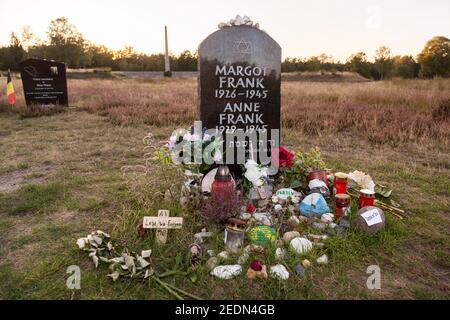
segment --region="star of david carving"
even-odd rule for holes
[[[251,52],[251,47],[250,43],[245,40],[246,39],[241,38],[240,40],[236,41],[234,41],[234,48],[237,53],[246,54],[250,54]]]

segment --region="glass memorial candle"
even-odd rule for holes
[[[374,206],[375,198],[375,192],[371,190],[367,189],[360,190],[358,205],[359,203],[359,208],[362,208],[368,206]]]
[[[245,233],[246,222],[242,220],[235,218],[230,218],[227,223],[225,231],[225,245],[227,250],[233,253],[238,253],[244,243]]]
[[[222,200],[226,199],[230,197],[234,190],[234,185],[231,177],[230,172],[228,167],[224,165],[218,167],[217,173],[216,173],[214,182],[213,182],[211,191],[212,197],[216,200]]]
[[[336,219],[339,219],[343,217],[347,216],[350,210],[350,196],[346,194],[336,194],[335,197],[335,215]]]
[[[335,194],[346,194],[347,190],[347,174],[340,172],[339,172],[335,174],[334,183],[334,188]]]

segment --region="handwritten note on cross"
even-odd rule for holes
[[[146,229],[156,229],[156,238],[157,242],[162,244],[166,243],[167,239],[168,229],[181,229],[183,224],[183,218],[179,217],[169,217],[170,213],[169,210],[158,210],[158,216],[145,216],[143,222],[143,227]]]

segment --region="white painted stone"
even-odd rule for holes
[[[215,267],[211,272],[211,276],[212,275],[218,278],[228,280],[233,278],[241,274],[242,270],[241,266],[237,264],[238,265],[224,265]]]
[[[312,242],[307,239],[302,237],[298,237],[293,239],[292,239],[290,243],[290,247],[294,250],[294,252],[300,255],[309,252],[312,248],[313,247]]]
[[[287,280],[289,277],[289,273],[285,266],[280,264],[276,265],[271,267],[269,272],[272,278],[283,280]]]

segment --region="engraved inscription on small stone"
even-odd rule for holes
[[[22,80],[25,99],[27,105],[61,105],[68,106],[68,98],[66,72],[66,65],[62,63],[40,59],[28,59],[20,63],[21,76]]]

